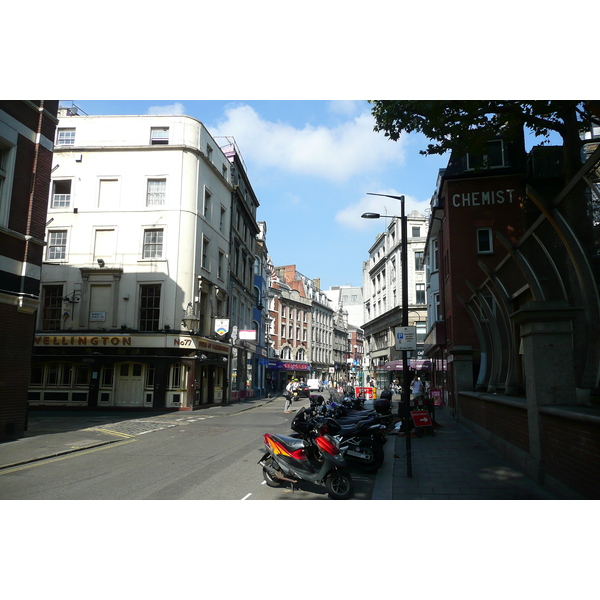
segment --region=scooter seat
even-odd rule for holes
[[[293,451],[300,449],[305,448],[304,440],[300,438],[290,437],[290,436],[270,434],[272,438],[282,445],[288,450]]]

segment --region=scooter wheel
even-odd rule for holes
[[[369,454],[370,458],[366,460],[361,460],[359,464],[361,469],[365,472],[375,472],[382,466],[385,457],[383,448],[380,444],[374,443],[364,443],[361,447],[364,453]]]
[[[263,476],[267,486],[275,488],[277,487],[281,487],[282,483],[282,481],[274,478],[271,476],[267,468],[268,467],[263,467]]]
[[[332,499],[342,500],[350,498],[353,493],[354,488],[353,481],[350,474],[344,471],[332,471],[326,478],[325,483],[328,494]]]

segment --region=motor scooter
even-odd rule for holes
[[[263,476],[267,485],[271,487],[279,487],[286,482],[292,483],[292,490],[299,481],[306,481],[324,485],[331,499],[348,499],[353,494],[354,488],[352,477],[346,469],[347,463],[339,448],[339,444],[330,434],[329,429],[336,430],[337,424],[330,419],[318,424],[314,423],[305,425],[304,435],[297,437],[264,433],[265,452],[259,462],[263,469]],[[302,421],[297,414],[292,423],[292,429],[295,425],[302,427],[294,421]]]

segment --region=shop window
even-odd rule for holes
[[[170,377],[169,390],[185,390],[187,387],[187,381],[188,367],[187,367],[181,363],[177,363],[172,365],[170,371]]]
[[[30,373],[30,387],[43,387],[43,381],[44,369],[42,365],[32,365]]]
[[[146,368],[146,375],[145,388],[148,389],[153,389],[154,387],[155,373],[155,369],[153,365],[147,365]]]
[[[114,373],[114,367],[111,365],[107,365],[102,367],[100,383],[100,386],[104,388],[108,388],[112,389],[113,385]]]

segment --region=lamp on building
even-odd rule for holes
[[[189,302],[185,313],[182,319],[182,326],[186,328],[192,334],[197,330],[200,319],[195,315],[193,307],[191,302]]]
[[[360,217],[368,219],[377,219],[382,217],[386,217],[394,219],[400,219],[401,223],[401,278],[402,292],[401,296],[402,308],[402,327],[408,327],[408,300],[407,237],[407,219],[405,213],[405,195],[398,196],[383,194],[367,193],[370,195],[383,196],[399,200],[401,204],[401,212],[400,217],[396,216],[381,215],[378,213],[365,213]],[[407,350],[402,350],[402,369],[403,373],[402,402],[404,410],[404,433],[406,441],[406,454],[407,476],[412,478],[412,462],[410,428],[410,405],[409,372]]]

